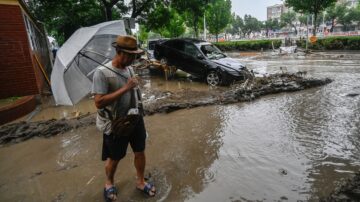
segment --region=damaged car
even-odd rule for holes
[[[229,57],[212,44],[208,42],[196,39],[186,38],[179,39],[172,39],[155,45],[154,53],[154,57],[162,63],[170,66],[174,66],[179,69],[201,79],[205,80],[208,84],[213,86],[220,85],[228,85],[235,81],[245,80],[252,77],[252,73],[241,63],[239,61]]]

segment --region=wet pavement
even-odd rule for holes
[[[116,179],[116,184],[120,191],[119,195],[120,201],[294,201],[317,201],[321,198],[328,196],[343,179],[352,177],[359,169],[360,96],[348,96],[360,93],[360,53],[316,53],[317,56],[279,56],[263,55],[238,58],[250,68],[259,73],[277,73],[283,71],[293,72],[302,71],[308,76],[323,78],[328,77],[335,81],[327,85],[299,92],[270,95],[251,102],[227,105],[221,105],[182,110],[167,114],[156,114],[145,118],[147,129],[150,135],[148,139],[147,151],[148,163],[147,170],[158,189],[158,195],[154,198],[149,199],[135,190],[135,172],[132,166],[132,155],[130,149],[126,158],[120,162]],[[101,144],[101,136],[94,126],[77,129],[51,138],[36,138],[20,143],[0,148],[0,201],[102,201],[102,189],[104,178],[103,164],[100,160]],[[58,118],[76,116],[76,112],[84,113],[96,111],[91,99],[75,107],[61,107],[45,106],[31,119]],[[156,88],[160,91],[182,91],[188,88],[195,88],[206,91],[214,90],[202,83],[185,81],[165,81],[160,77],[144,79],[145,88]],[[237,53],[228,53],[237,57]]]

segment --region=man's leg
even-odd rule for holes
[[[114,186],[114,178],[116,170],[119,160],[113,160],[109,158],[107,158],[105,165],[105,169],[106,177],[104,194],[105,198],[105,201],[109,201],[109,199],[112,201],[116,201],[117,199],[117,192],[115,187]]]
[[[117,167],[119,160],[113,160],[109,158],[107,158],[105,165],[106,180],[105,184],[105,188],[109,188],[114,185],[114,177]]]
[[[103,141],[102,160],[105,161],[105,170],[106,178],[105,182],[104,195],[105,201],[109,202],[110,201],[115,201],[117,198],[117,190],[114,183],[114,179],[118,163],[126,154],[126,152],[128,144],[128,138],[123,137],[119,137],[115,139],[114,138],[113,134],[108,135],[104,134],[103,137]]]
[[[143,191],[146,185],[147,187],[148,188],[144,190],[150,190],[147,194],[151,196],[154,196],[156,191],[154,186],[147,183],[144,178],[145,167],[146,163],[146,159],[144,151],[145,151],[146,131],[143,119],[141,119],[135,130],[133,135],[130,141],[130,144],[133,150],[135,156],[134,161],[134,165],[136,169],[137,175],[137,188]]]
[[[144,177],[144,173],[145,169],[146,161],[145,153],[143,152],[134,152],[135,156],[134,161],[134,165],[136,169],[137,175],[137,188],[141,190],[145,189],[144,188],[147,184],[145,181]],[[149,193],[149,196],[154,196],[156,191],[154,185]]]
[[[144,152],[134,152],[135,156],[134,161],[134,165],[136,169],[137,175],[137,184],[140,185],[140,186],[145,184],[144,175],[146,161],[145,154]]]

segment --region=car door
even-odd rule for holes
[[[180,40],[174,40],[172,44],[172,48],[171,59],[173,61],[172,65],[173,63],[178,68],[183,70],[183,64],[184,66],[183,60],[183,56],[184,42]]]
[[[178,40],[172,40],[164,43],[163,55],[164,55],[168,62],[168,64],[177,66],[179,69],[181,66],[181,60],[179,56],[180,55],[182,54],[183,47],[182,43]]]
[[[189,42],[185,42],[184,45],[184,55],[183,59],[184,67],[184,71],[185,71],[196,76],[201,77],[205,76],[206,72],[206,64],[205,58],[203,55],[195,45]]]

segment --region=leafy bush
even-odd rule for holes
[[[279,48],[281,45],[281,40],[252,40],[250,41],[240,41],[222,42],[214,43],[220,50],[225,51],[232,51],[237,50],[241,51],[252,50],[259,50],[264,49],[262,50],[272,49],[272,41],[274,45],[274,48]]]
[[[320,50],[360,50],[360,36],[351,36],[347,37],[329,37],[321,39],[318,39],[316,43],[314,44],[309,43],[308,45],[309,49]],[[304,40],[297,40],[296,42],[299,47],[305,48],[306,46],[306,41]]]

